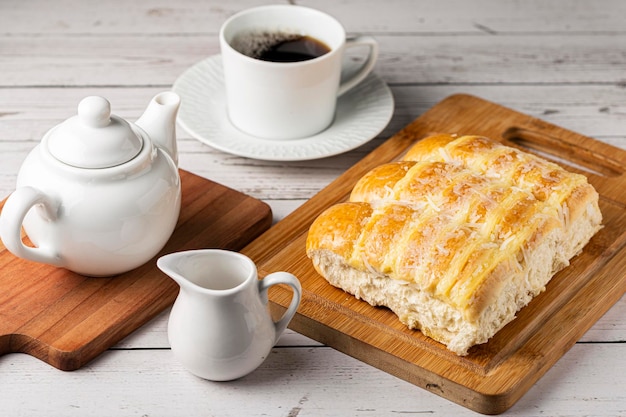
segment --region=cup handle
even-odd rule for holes
[[[7,200],[0,215],[0,236],[6,248],[16,256],[32,261],[50,264],[61,267],[62,261],[56,250],[52,247],[46,244],[40,243],[39,247],[31,247],[24,245],[21,236],[21,228],[25,217],[29,210],[35,206],[41,205],[42,209],[42,214],[47,221],[55,221],[57,217],[57,213],[59,204],[54,202],[51,198],[39,190],[29,186],[25,186],[15,190]]]
[[[357,37],[346,40],[346,48],[357,46],[368,46],[370,49],[369,54],[367,59],[360,69],[353,75],[349,79],[345,80],[339,85],[338,96],[340,96],[359,84],[373,69],[378,57],[378,43],[373,37],[367,36],[357,36]]]
[[[283,315],[278,321],[274,323],[276,334],[274,343],[276,343],[293,317],[300,303],[302,290],[299,280],[292,274],[285,272],[277,272],[266,275],[267,276],[259,281],[259,292],[262,299],[267,304],[267,291],[271,286],[279,284],[285,284],[291,287],[293,291],[293,295],[289,306]]]

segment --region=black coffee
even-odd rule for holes
[[[237,36],[232,40],[231,45],[234,49],[245,55],[261,60],[275,62],[295,62],[304,61],[316,58],[330,52],[330,48],[321,41],[309,36],[279,32],[249,32]]]

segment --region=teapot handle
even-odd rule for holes
[[[300,303],[302,290],[299,280],[292,274],[285,272],[275,272],[270,274],[269,274],[259,281],[259,291],[261,298],[264,302],[267,302],[267,291],[271,286],[279,284],[285,284],[291,287],[293,291],[292,299],[289,306],[283,315],[278,321],[274,323],[276,334],[274,343],[276,343],[295,314]]]
[[[59,204],[54,202],[51,198],[39,190],[29,186],[17,188],[6,201],[0,216],[0,237],[7,249],[15,255],[28,260],[60,266],[63,262],[55,249],[48,244],[41,242],[38,247],[33,247],[27,246],[23,243],[21,235],[21,228],[25,217],[29,210],[35,206],[40,206],[42,209],[42,214],[45,220],[50,221],[56,221]]]

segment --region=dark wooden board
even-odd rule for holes
[[[111,278],[88,278],[63,269],[24,260],[13,255],[0,243],[0,354],[19,352],[30,354],[62,370],[75,370],[86,363],[148,321],[173,303],[178,293],[178,285],[156,267],[156,258],[163,254],[190,249],[209,248],[240,249],[271,226],[272,214],[268,204],[206,179],[181,170],[182,204],[179,220],[174,233],[162,251],[149,262],[134,270]]]
[[[603,143],[473,96],[455,95],[442,101],[384,143],[310,200],[242,250],[258,263],[261,276],[276,270],[286,270],[299,276],[303,287],[302,304],[290,325],[292,329],[463,406],[485,414],[499,414],[513,405],[626,291],[626,180],[625,176],[626,152]],[[408,330],[389,309],[373,307],[330,285],[316,273],[305,253],[306,234],[312,221],[328,206],[347,199],[353,186],[359,178],[375,166],[398,159],[416,141],[435,132],[484,135],[547,157],[571,170],[585,174],[599,192],[604,227],[566,269],[556,274],[545,291],[519,312],[518,317],[485,344],[473,347],[468,356],[459,357],[417,331]],[[278,313],[284,310],[290,301],[290,291],[278,287],[270,293],[271,306]]]

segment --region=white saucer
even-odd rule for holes
[[[390,120],[394,109],[394,103],[392,93],[386,84],[374,74],[370,74],[364,81],[338,99],[335,121],[324,131],[308,138],[280,141],[261,139],[242,132],[232,125],[227,115],[221,59],[221,55],[215,55],[196,64],[184,72],[174,83],[173,90],[180,95],[182,104],[178,116],[178,122],[191,136],[221,151],[249,158],[277,161],[294,161],[315,159],[332,156],[354,149],[370,140],[383,130]]]

